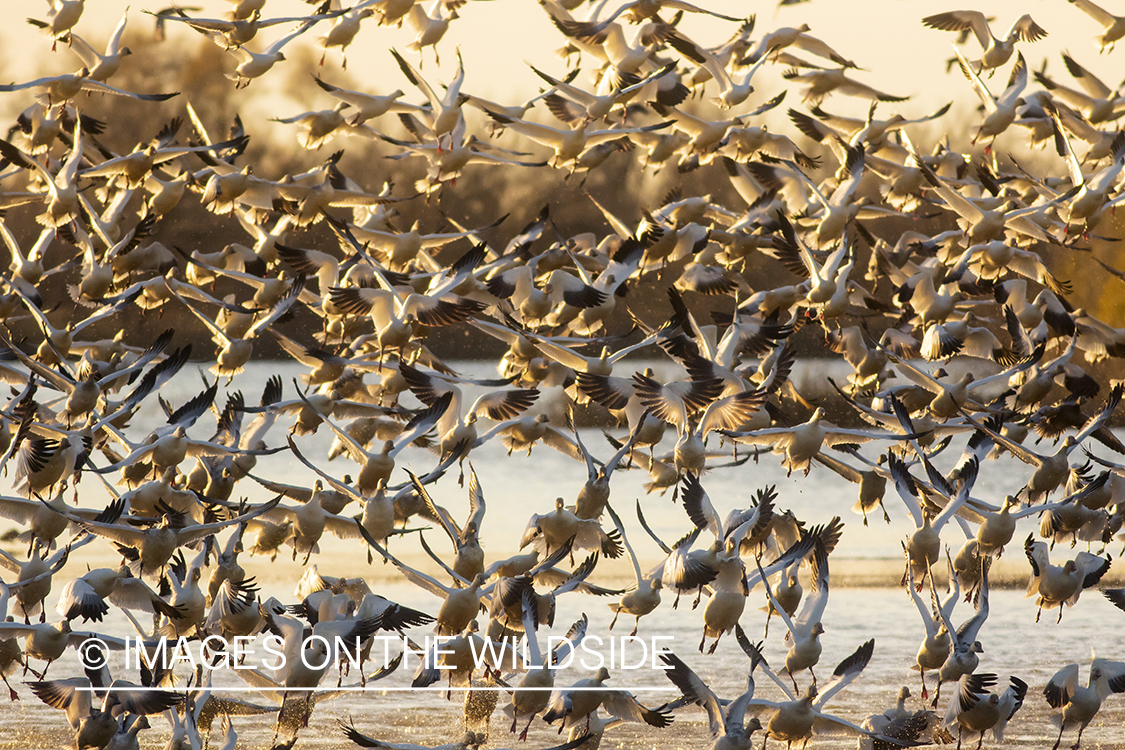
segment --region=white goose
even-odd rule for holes
[[[1026,14],[1017,19],[1004,37],[998,38],[992,33],[988,20],[984,13],[973,10],[958,10],[936,14],[924,18],[922,22],[925,26],[936,29],[950,31],[972,31],[982,49],[983,55],[979,63],[980,71],[998,68],[1008,61],[1014,51],[1016,41],[1034,42],[1044,38],[1048,35],[1047,31],[1034,22],[1030,15]]]

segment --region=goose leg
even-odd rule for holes
[[[19,700],[19,696],[9,683],[6,676],[2,676],[3,680],[5,684],[9,689],[10,693],[10,700],[13,701]]]
[[[1057,750],[1061,742],[1062,736],[1065,729],[1065,723],[1060,721],[1060,729],[1059,734],[1051,750]]]
[[[284,711],[285,704],[287,697],[287,691],[282,693],[282,702],[280,708],[279,706],[278,715],[275,724],[273,738],[271,742],[271,747],[277,744],[277,740],[279,733],[281,723],[282,715]]]

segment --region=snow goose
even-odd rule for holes
[[[998,97],[993,96],[985,84],[958,51],[955,50],[960,68],[969,81],[984,107],[985,116],[972,140],[973,145],[981,138],[989,138],[989,152],[992,142],[1011,125],[1015,118],[1017,108],[1022,102],[1020,97],[1027,83],[1027,66],[1021,52],[1012,69],[1007,86],[1002,94]]]
[[[819,660],[822,648],[818,636],[826,631],[822,623],[828,600],[829,582],[828,554],[822,542],[818,541],[814,548],[812,568],[813,583],[809,595],[805,597],[800,614],[794,619],[790,618],[782,605],[774,596],[765,573],[761,573],[768,599],[787,629],[786,640],[790,645],[785,661],[784,671],[788,673],[793,683],[794,694],[798,691],[795,674],[808,668],[814,687],[817,681],[813,669]]]
[[[1125,16],[1115,16],[1089,0],[1068,0],[1080,10],[1088,15],[1104,27],[1104,33],[1097,40],[1101,46],[1101,51],[1104,52],[1107,45],[1112,52],[1116,41],[1125,35]]]
[[[465,75],[460,53],[458,51],[458,69],[453,80],[445,88],[444,96],[439,97],[435,91],[405,59],[392,48],[391,52],[404,76],[426,97],[430,104],[429,119],[434,138],[440,145],[447,145],[453,131],[464,127],[464,118],[461,108],[463,101],[460,91]]]
[[[966,31],[971,30],[982,48],[983,55],[979,63],[980,71],[996,69],[1006,63],[1013,53],[1016,41],[1035,42],[1048,36],[1048,32],[1036,24],[1030,15],[1026,14],[1017,19],[1004,37],[998,39],[992,32],[985,14],[975,10],[958,10],[931,15],[922,20],[923,25],[934,29],[950,31]]]
[[[67,515],[66,517],[92,534],[114,540],[122,549],[129,548],[130,570],[136,570],[137,576],[150,576],[162,571],[174,553],[180,546],[197,541],[221,529],[244,522],[269,512],[280,502],[279,497],[254,507],[225,521],[202,524],[185,524],[182,514],[165,513],[157,523],[152,523],[154,519],[147,519],[151,525],[146,529],[134,528],[123,523],[109,523]]]
[[[389,487],[388,483],[395,467],[398,454],[433,427],[448,409],[451,398],[443,397],[434,400],[434,404],[420,411],[411,418],[396,439],[384,441],[378,453],[366,449],[344,429],[335,424],[335,420],[328,417],[326,412],[333,407],[330,402],[326,410],[300,392],[299,397],[316,417],[328,426],[343,443],[350,459],[359,465],[359,472],[354,481],[341,481],[328,475],[315,463],[305,457],[290,436],[289,444],[297,458],[316,473],[337,491],[351,497],[357,494],[366,498],[376,497],[381,490]],[[432,481],[436,477],[426,476],[424,481]]]
[[[369,545],[387,560],[394,564],[407,580],[439,597],[443,602],[436,617],[435,631],[440,635],[457,635],[463,632],[482,607],[482,598],[490,594],[496,586],[495,582],[486,586],[483,575],[478,575],[470,582],[456,577],[453,586],[446,586],[432,577],[406,565],[392,555],[377,542],[361,530],[362,534]]]
[[[523,593],[523,624],[528,646],[530,661],[525,665],[526,671],[512,692],[511,703],[503,709],[504,714],[512,717],[511,733],[516,732],[518,723],[527,716],[527,724],[518,737],[525,742],[532,720],[549,705],[557,665],[576,649],[585,636],[588,621],[585,615],[572,625],[565,638],[552,652],[544,655],[540,649],[537,632],[539,607],[532,589],[528,586]]]
[[[209,634],[218,634],[226,641],[236,637],[253,635],[259,628],[262,620],[257,597],[259,590],[253,577],[238,582],[228,579],[219,586],[212,598],[212,604],[204,624],[204,630]]]
[[[803,95],[803,102],[819,105],[828,94],[835,92],[850,96],[885,102],[904,102],[910,97],[902,97],[886,93],[848,77],[844,72],[847,68],[819,70],[803,73],[792,67],[783,74],[784,79],[807,84],[808,88]]]
[[[744,610],[749,591],[746,579],[745,565],[738,553],[736,544],[733,552],[716,552],[717,573],[710,586],[710,596],[703,612],[704,626],[698,650],[702,653],[706,638],[710,637],[714,639],[707,653],[713,655],[723,634],[731,631],[737,624]]]
[[[1047,544],[1041,541],[1035,541],[1030,533],[1025,542],[1025,553],[1032,567],[1032,576],[1027,589],[1027,597],[1037,596],[1037,623],[1043,608],[1060,608],[1057,622],[1061,622],[1064,602],[1067,606],[1073,607],[1083,590],[1095,585],[1109,569],[1111,560],[1084,552],[1078,553],[1077,557],[1061,566],[1051,564]]]
[[[989,562],[987,559],[982,569],[982,578],[974,616],[964,622],[959,628],[955,628],[950,620],[951,614],[939,607],[936,612],[940,617],[951,640],[951,648],[947,658],[940,668],[938,684],[931,706],[936,707],[943,683],[960,680],[962,676],[972,674],[980,663],[978,653],[983,652],[983,647],[978,639],[978,635],[989,614],[989,595],[988,582]]]
[[[65,225],[78,215],[79,207],[77,187],[79,161],[82,155],[84,142],[80,116],[76,117],[74,123],[72,147],[67,157],[54,175],[37,160],[25,154],[16,147],[4,140],[0,140],[0,156],[32,173],[37,173],[42,179],[42,183],[46,188],[44,197],[45,211],[35,218],[38,222],[48,228],[55,228]]]
[[[992,729],[994,741],[1002,742],[1006,725],[1022,705],[1028,685],[1016,676],[1011,677],[1009,686],[1001,696],[990,692],[989,688],[997,683],[997,675],[987,673],[976,673],[961,677],[958,697],[950,702],[945,715],[944,725],[948,727],[958,726],[958,747],[965,735],[979,734],[978,749],[983,741],[984,733]]]
[[[1058,749],[1064,731],[1078,725],[1078,734],[1074,747],[1080,747],[1082,733],[1099,711],[1102,703],[1110,694],[1125,692],[1125,663],[1096,658],[1091,662],[1087,687],[1080,687],[1078,683],[1080,666],[1072,663],[1058,671],[1045,686],[1043,693],[1049,706],[1058,712],[1050,717],[1051,722],[1059,727],[1059,734],[1052,750]]]
[[[852,200],[865,170],[865,147],[861,144],[854,148],[847,147],[846,159],[842,167],[845,175],[830,196],[825,196],[817,185],[805,175],[798,165],[789,161],[787,165],[796,177],[807,186],[822,210],[812,216],[812,220],[818,220],[816,234],[818,246],[823,247],[831,241],[841,240],[840,246],[828,259],[823,270],[810,258],[799,240],[785,233],[785,239],[799,248],[813,285],[807,298],[812,304],[823,305],[831,298],[840,282],[835,278],[842,258],[848,256],[847,226],[859,215],[861,209],[858,201]],[[781,224],[785,231],[787,220]]]
[[[1067,218],[1067,234],[1071,233],[1071,225],[1081,225],[1085,229],[1096,225],[1106,207],[1113,205],[1109,194],[1112,186],[1117,180],[1125,163],[1125,136],[1116,136],[1110,147],[1110,164],[1087,178],[1075,153],[1057,108],[1051,108],[1049,112],[1054,129],[1056,145],[1061,156],[1065,158],[1071,181],[1078,191],[1069,201],[1069,214]]]
[[[94,638],[107,648],[116,651],[123,651],[126,646],[126,639],[88,631],[76,631],[71,628],[70,621],[64,620],[56,623],[44,622],[28,625],[11,622],[0,622],[0,639],[26,637],[23,650],[25,656],[25,671],[31,671],[42,681],[51,664],[62,657],[67,648],[71,646],[81,650],[88,639]],[[31,670],[26,661],[27,657],[43,660],[46,664],[41,672]],[[149,647],[153,642],[147,640],[144,646]],[[102,647],[95,644],[96,649]]]
[[[743,103],[754,90],[750,81],[767,58],[764,56],[751,66],[738,82],[732,79],[724,64],[708,50],[676,31],[669,38],[668,43],[686,58],[706,70],[719,87],[719,94],[710,100],[724,110]]]
[[[469,497],[469,514],[463,527],[458,526],[446,509],[436,505],[429,493],[415,475],[408,471],[414,490],[425,503],[430,511],[436,518],[441,528],[449,537],[454,547],[454,559],[451,567],[456,574],[466,580],[472,580],[484,571],[484,552],[480,545],[478,534],[482,527],[486,508],[484,494],[474,468],[470,465],[468,493]]]
[[[941,719],[935,712],[927,710],[909,711],[905,708],[905,701],[911,697],[909,689],[904,686],[900,689],[895,708],[888,710],[881,714],[874,714],[866,718],[861,725],[864,729],[890,739],[903,741],[908,745],[913,742],[933,738],[933,742],[938,742],[946,736],[940,725]],[[858,750],[874,750],[877,739],[873,737],[859,737]],[[885,748],[888,744],[884,739],[878,747]]]
[[[417,105],[398,101],[405,93],[401,90],[396,90],[386,95],[376,95],[345,89],[328,83],[318,76],[314,78],[318,86],[329,94],[352,107],[352,111],[349,115],[349,123],[353,126],[363,125],[368,120],[378,117],[389,112],[420,112],[423,108]]]
[[[241,46],[230,51],[238,61],[235,70],[226,77],[236,82],[236,88],[245,88],[252,80],[260,77],[266,73],[277,63],[286,60],[285,55],[281,50],[287,44],[311,28],[314,22],[306,21],[294,31],[282,37],[261,52],[253,52]]]
[[[1122,389],[1118,386],[1110,395],[1102,409],[1084,425],[1078,433],[1067,437],[1054,454],[1046,455],[1035,453],[985,424],[962,412],[971,424],[989,435],[997,445],[1002,446],[1014,456],[1035,469],[1027,484],[1016,496],[1025,493],[1029,503],[1036,503],[1061,486],[1068,478],[1070,471],[1068,457],[1087,437],[1099,428],[1116,408],[1120,400]]]
[[[562,728],[569,730],[587,724],[591,715],[602,706],[611,714],[618,718],[634,722],[643,722],[659,729],[672,723],[671,712],[663,708],[649,709],[640,704],[631,693],[606,687],[604,683],[611,677],[607,668],[601,666],[593,677],[577,681],[571,687],[576,689],[563,689],[554,691],[543,718],[549,725],[562,719]]]
[[[246,14],[230,18],[219,19],[188,16],[180,9],[173,7],[172,10],[153,14],[159,26],[168,21],[182,22],[209,38],[219,46],[229,50],[240,47],[253,39],[260,30],[281,24],[296,23],[304,23],[315,17],[321,19],[337,16],[343,11],[331,11],[326,14],[315,16],[281,17],[262,19],[260,7],[249,10]],[[250,0],[261,4],[265,0]]]
[[[578,430],[570,419],[576,445],[584,461],[588,472],[587,481],[580,490],[575,505],[575,513],[580,518],[586,519],[591,518],[596,519],[600,518],[608,503],[610,495],[610,479],[623,458],[629,454],[636,441],[636,433],[630,434],[629,438],[607,462],[603,463],[594,458],[588,451],[583,444]]]
[[[582,120],[597,121],[606,119],[615,105],[623,105],[652,81],[673,71],[676,66],[672,63],[656,70],[635,82],[617,89],[610,93],[603,95],[592,93],[572,84],[573,72],[565,79],[560,80],[531,66],[533,72],[553,87],[551,93],[545,94],[545,102],[553,115],[563,122],[572,123]],[[481,107],[487,111],[502,112],[510,117],[522,118],[526,111],[520,112],[503,111],[497,107]]]
[[[107,668],[107,655],[105,649],[95,639],[80,646],[86,677],[78,677],[27,683],[34,694],[50,707],[64,711],[71,726],[77,732],[82,732],[84,725],[89,725],[87,731],[92,731],[95,723],[108,716],[113,717],[114,722],[125,714],[144,715],[160,713],[183,703],[183,697],[179,692],[159,689],[159,682],[141,686],[121,679],[113,680]],[[158,680],[160,673],[156,671],[152,676]],[[101,697],[100,710],[95,701]]]
[[[1085,93],[1057,83],[1042,73],[1035,73],[1036,80],[1048,90],[1050,94],[1082,112],[1091,124],[1098,124],[1119,118],[1123,112],[1123,101],[1118,95],[1090,71],[1079,64],[1065,51],[1062,56],[1067,69],[1083,88]]]
[[[928,691],[925,680],[926,671],[938,671],[949,657],[951,644],[950,633],[945,625],[960,597],[960,586],[958,578],[953,573],[950,561],[950,574],[951,588],[945,599],[939,602],[933,596],[930,607],[921,595],[914,581],[912,568],[908,565],[907,574],[910,595],[918,610],[927,633],[917,652],[915,669],[919,670],[922,684],[921,699],[928,699]],[[931,594],[936,591],[931,576]]]
[[[628,540],[620,519],[607,502],[606,509],[612,519],[633,567],[635,579],[634,588],[623,596],[618,602],[607,604],[615,614],[609,626],[611,631],[621,613],[634,616],[636,620],[635,625],[630,635],[635,636],[639,627],[639,618],[652,612],[659,606],[661,599],[662,580],[660,576],[647,576],[643,574],[634,550]]]
[[[69,621],[81,617],[84,622],[101,622],[104,615],[108,613],[110,603],[127,610],[136,609],[154,614],[162,614],[170,618],[180,618],[181,612],[160,598],[155,591],[140,579],[133,577],[128,567],[124,565],[117,569],[101,568],[90,570],[81,576],[68,581],[61,593],[55,609],[58,614]]]
[[[78,22],[85,8],[84,4],[85,0],[48,0],[49,7],[47,13],[48,21],[31,18],[27,18],[27,22],[53,38],[52,52],[56,51],[57,41],[66,41],[69,32]]]
[[[117,72],[123,58],[131,54],[130,48],[121,46],[120,41],[125,28],[128,16],[126,11],[109,38],[104,54],[99,52],[77,34],[71,33],[67,35],[71,49],[82,59],[85,66],[89,71],[89,79],[94,81],[105,82]]]
[[[77,539],[60,549],[53,555],[47,558],[43,558],[38,548],[34,548],[29,552],[28,559],[22,562],[7,552],[0,549],[0,565],[16,575],[16,581],[11,585],[15,590],[16,597],[14,612],[23,615],[25,622],[29,622],[31,617],[39,614],[41,622],[45,617],[44,603],[52,588],[53,575],[61,570],[65,564],[71,550],[84,546],[93,539],[85,534],[82,539]],[[0,614],[6,616],[7,599],[4,599],[5,608]],[[55,513],[57,509],[53,507],[46,512]],[[47,504],[40,501],[41,507]]]
[[[317,150],[326,143],[336,134],[364,134],[368,129],[351,125],[347,120],[343,112],[349,105],[343,101],[330,110],[309,111],[283,118],[271,118],[272,121],[284,124],[295,124],[299,126],[297,140],[307,150]]]
[[[420,2],[415,2],[406,15],[406,21],[415,29],[415,39],[407,46],[420,53],[427,46],[432,47],[436,63],[440,66],[440,59],[437,45],[447,32],[450,22],[459,17],[456,9],[455,4],[448,4],[443,0],[434,0],[427,11]]]
[[[759,655],[759,666],[764,674],[776,683],[788,700],[777,702],[759,698],[751,698],[748,702],[750,711],[757,714],[768,713],[769,717],[766,723],[766,737],[790,743],[806,742],[816,735],[843,736],[873,736],[877,739],[886,739],[844,719],[825,712],[824,708],[837,693],[856,679],[866,666],[873,654],[874,640],[868,640],[836,667],[832,680],[820,692],[815,684],[810,685],[804,695],[797,697]],[[753,660],[754,647],[746,641],[743,646]],[[898,745],[898,741],[891,740],[891,744]]]
[[[654,416],[676,426],[680,435],[674,450],[675,464],[678,471],[700,473],[705,469],[706,451],[704,440],[712,431],[736,429],[746,422],[764,405],[770,393],[760,389],[749,390],[723,395],[724,382],[715,376],[710,363],[697,357],[686,365],[691,379],[688,383],[678,382],[665,385],[641,373],[633,374],[634,386],[642,404],[650,410]]]
[[[301,727],[307,726],[316,699],[322,697],[324,693],[314,694],[313,688],[317,687],[334,662],[330,642],[322,638],[306,638],[304,622],[284,614],[285,608],[274,598],[262,605],[262,612],[268,631],[281,640],[280,648],[285,658],[277,657],[269,674],[255,669],[241,669],[236,673],[252,687],[265,692],[280,703],[271,744],[276,745],[282,726],[291,731],[294,738]],[[290,689],[298,689],[301,695],[291,700]],[[348,623],[349,628],[360,629],[360,624]],[[342,640],[354,642],[355,636],[350,635]]]
[[[916,527],[905,544],[910,569],[919,586],[923,584],[940,553],[940,534],[943,527],[965,505],[976,479],[979,466],[976,457],[971,457],[966,465],[962,468],[960,477],[961,483],[955,497],[949,498],[941,512],[935,515],[923,509],[917,484],[902,461],[892,454],[888,454],[888,467],[898,492],[913,517]]]
[[[918,435],[902,435],[894,433],[884,433],[848,428],[840,428],[823,421],[824,410],[818,406],[808,421],[793,427],[772,427],[743,433],[735,432],[722,433],[736,442],[760,445],[771,445],[774,452],[782,454],[782,465],[787,471],[787,476],[797,469],[807,475],[811,469],[811,461],[824,447],[844,443],[860,443],[875,440],[897,440],[912,439]]]
[[[555,151],[549,162],[553,167],[575,167],[578,158],[589,147],[638,132],[649,132],[666,128],[672,125],[671,121],[660,122],[653,125],[630,127],[619,127],[597,130],[589,129],[590,121],[584,121],[574,128],[563,130],[521,119],[513,118],[498,112],[488,111],[489,115],[495,122]]]
[[[483,394],[471,406],[467,411],[462,411],[464,402],[461,390],[451,379],[444,378],[436,373],[427,373],[400,361],[399,370],[415,396],[433,410],[441,399],[450,401],[438,419],[437,426],[440,442],[440,453],[443,459],[457,460],[461,465],[470,451],[482,443],[484,436],[479,434],[476,425],[479,418],[486,417],[495,421],[508,420],[517,417],[529,408],[539,396],[539,391],[534,389],[521,389],[499,390]],[[486,436],[493,437],[497,432],[489,431]],[[459,481],[463,482],[463,470]]]
[[[665,674],[683,695],[683,700],[702,706],[707,714],[713,750],[750,750],[752,746],[752,734],[763,728],[756,716],[746,723],[745,717],[748,701],[753,697],[754,689],[753,672],[758,662],[752,657],[747,689],[736,699],[724,708],[717,696],[705,682],[678,657],[673,652],[666,652],[660,655],[662,660],[669,668]]]
[[[251,326],[242,336],[236,336],[224,329],[208,316],[203,314],[185,300],[181,300],[186,308],[209,329],[213,342],[221,348],[210,371],[219,376],[228,376],[228,385],[235,375],[241,372],[253,353],[253,342],[259,335],[290,310],[303,290],[304,276],[293,279],[287,294],[281,297],[273,307],[256,318]]]
[[[574,27],[576,33],[583,35],[592,35],[599,32],[623,14],[628,14],[633,23],[640,23],[655,16],[662,10],[666,9],[684,12],[707,14],[720,19],[737,23],[744,19],[728,16],[679,0],[630,0],[621,5],[606,17],[593,21],[576,23]]]
[[[780,28],[763,36],[754,47],[745,54],[745,62],[753,63],[765,56],[775,53],[786,47],[793,46],[823,58],[828,59],[844,68],[856,68],[856,64],[838,54],[826,43],[819,39],[808,34],[811,28],[808,24],[803,24],[799,27],[786,27]]]
[[[616,532],[608,533],[602,529],[597,519],[580,519],[571,508],[565,506],[564,500],[560,497],[555,500],[555,510],[547,514],[532,514],[521,539],[520,550],[531,545],[544,556],[572,544],[575,551],[590,550],[599,551],[611,558],[620,557],[621,549]]]
[[[371,7],[372,3],[358,3],[336,17],[327,34],[317,40],[323,51],[318,65],[323,66],[329,48],[339,48],[343,58],[342,69],[347,70],[346,49],[354,40],[359,31],[362,20],[374,15],[376,11]]]

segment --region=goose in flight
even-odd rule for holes
[[[643,573],[635,553],[625,533],[623,524],[608,502],[605,509],[613,521],[634,570],[634,587],[617,602],[608,603],[609,608],[616,614],[608,627],[611,631],[622,613],[634,616],[636,621],[630,636],[636,636],[640,618],[654,611],[661,602],[662,579],[660,575],[647,575]]]
[[[511,703],[502,710],[512,717],[511,733],[517,732],[517,723],[527,716],[527,724],[519,736],[520,741],[526,741],[533,718],[549,706],[557,665],[574,652],[585,636],[589,621],[585,615],[572,625],[565,638],[550,652],[544,655],[539,645],[537,630],[539,622],[539,606],[533,589],[529,586],[524,589],[522,600],[523,624],[530,659],[525,665],[526,671],[512,692]]]
[[[1103,26],[1104,32],[1097,40],[1100,44],[1100,51],[1105,53],[1107,45],[1112,52],[1116,42],[1125,35],[1125,16],[1117,16],[1107,11],[1090,0],[1070,0],[1068,1]]]
[[[1080,664],[1071,664],[1059,670],[1049,681],[1042,691],[1049,706],[1056,711],[1049,719],[1059,728],[1059,734],[1052,750],[1057,750],[1065,731],[1077,725],[1078,733],[1074,747],[1080,747],[1082,734],[1098,713],[1103,703],[1111,694],[1125,692],[1125,662],[1117,662],[1095,657],[1090,666],[1088,684],[1084,687],[1078,686]]]
[[[117,543],[121,549],[129,548],[132,556],[130,567],[139,576],[150,576],[162,571],[179,547],[199,540],[221,529],[248,521],[270,511],[280,502],[281,496],[257,506],[228,520],[201,524],[185,524],[181,514],[165,513],[157,523],[152,523],[153,519],[146,519],[151,525],[146,530],[120,523],[108,523],[65,514],[67,518],[92,534],[109,539]]]
[[[1010,677],[1010,686],[1000,695],[990,692],[989,688],[998,682],[997,675],[988,673],[976,673],[961,677],[958,697],[950,701],[943,724],[948,727],[957,726],[959,746],[965,735],[979,734],[978,748],[983,740],[983,734],[991,729],[995,742],[1002,742],[1006,725],[1022,705],[1028,686],[1024,681],[1014,676]]]
[[[939,670],[939,679],[931,706],[936,708],[940,695],[942,683],[958,681],[964,676],[973,673],[979,664],[979,654],[984,650],[978,638],[980,630],[987,619],[990,611],[988,577],[990,559],[986,559],[982,572],[981,584],[978,595],[975,614],[958,628],[954,627],[950,618],[952,614],[939,607],[936,611],[951,639],[951,647],[948,655]],[[931,594],[934,591],[931,577]]]
[[[596,21],[582,22],[572,22],[567,28],[566,34],[573,36],[592,36],[599,33],[623,14],[628,14],[633,23],[640,23],[655,16],[663,10],[673,10],[683,12],[706,14],[724,20],[738,23],[745,20],[722,14],[679,0],[630,0],[621,5],[609,15]]]
[[[1021,95],[1027,84],[1027,65],[1021,52],[1010,74],[1006,87],[1000,97],[994,96],[958,50],[954,49],[959,66],[983,105],[985,116],[971,142],[973,145],[982,138],[988,138],[986,153],[991,153],[991,143],[1014,122]]]
[[[763,56],[736,82],[727,71],[727,67],[708,50],[676,31],[667,42],[685,57],[706,71],[719,87],[719,94],[710,100],[723,109],[729,109],[743,103],[754,90],[751,80],[768,57]]]
[[[954,574],[952,561],[949,561],[949,571],[950,591],[944,600],[939,601],[933,596],[929,605],[923,598],[915,584],[912,567],[908,565],[907,570],[908,589],[921,617],[927,634],[917,652],[915,669],[919,669],[922,685],[921,698],[925,701],[928,697],[928,691],[925,680],[925,671],[939,671],[950,654],[951,638],[945,624],[960,598],[960,589],[959,580]],[[931,592],[936,592],[931,576]]]
[[[31,18],[26,18],[29,24],[41,30],[53,38],[52,52],[56,51],[57,41],[65,41],[71,29],[77,24],[85,9],[84,0],[48,0],[47,21]]]
[[[748,700],[748,710],[756,714],[769,714],[765,729],[767,737],[788,743],[805,742],[818,735],[859,737],[866,736],[889,741],[896,746],[902,743],[871,732],[845,719],[826,712],[825,707],[830,700],[859,676],[870,661],[874,648],[874,639],[866,642],[837,666],[830,681],[821,690],[814,684],[810,685],[805,694],[799,697],[795,696],[786,683],[773,671],[748,640],[739,640],[753,661],[756,652],[759,667],[782,691],[787,700],[775,701],[755,697]]]
[[[1027,589],[1027,597],[1037,596],[1037,623],[1043,609],[1059,608],[1057,622],[1061,622],[1064,604],[1073,608],[1084,589],[1094,586],[1110,568],[1111,560],[1085,552],[1079,552],[1076,558],[1060,566],[1051,564],[1047,544],[1042,541],[1036,541],[1030,533],[1025,542],[1025,552],[1032,569],[1032,576]]]
[[[663,707],[650,709],[640,704],[632,693],[607,687],[604,683],[611,677],[607,668],[601,666],[593,677],[579,680],[570,687],[554,691],[543,718],[549,725],[562,719],[562,729],[569,730],[587,724],[592,714],[599,708],[604,708],[615,717],[634,722],[643,722],[658,729],[671,725],[673,718],[670,711]]]
[[[342,88],[326,82],[319,76],[315,76],[315,81],[319,87],[337,99],[351,106],[352,110],[348,115],[350,125],[360,126],[370,119],[376,118],[390,112],[419,112],[423,110],[421,106],[399,101],[404,94],[401,88],[385,95],[376,95]]]
[[[712,690],[689,666],[671,651],[661,654],[661,660],[669,667],[665,675],[682,692],[684,701],[701,705],[707,714],[709,730],[712,742],[712,750],[751,750],[753,733],[762,729],[760,721],[754,716],[748,723],[745,719],[748,703],[754,693],[753,673],[759,662],[751,655],[751,667],[747,682],[747,689],[737,698],[724,706]]]
[[[1034,22],[1030,15],[1026,14],[1017,19],[1003,38],[998,38],[994,36],[984,13],[972,10],[958,10],[931,15],[922,20],[923,25],[934,29],[950,31],[972,31],[982,49],[983,54],[979,64],[980,72],[997,68],[1005,64],[1014,52],[1016,41],[1034,42],[1044,38],[1048,35],[1047,31]]]
[[[812,677],[812,685],[816,685],[814,669],[820,658],[822,649],[819,637],[824,632],[823,617],[828,602],[829,588],[829,577],[828,554],[823,543],[818,540],[814,549],[812,568],[813,583],[810,593],[805,597],[800,614],[794,619],[789,616],[785,609],[775,596],[764,572],[761,577],[770,604],[786,626],[786,642],[790,644],[786,657],[784,670],[792,681],[794,695],[798,692],[795,674],[808,668]]]
[[[131,54],[131,49],[120,44],[128,16],[127,10],[112,33],[106,46],[104,54],[99,52],[83,38],[72,32],[67,35],[70,47],[83,61],[84,65],[90,71],[88,78],[94,81],[105,82],[117,72],[123,58]]]
[[[133,92],[117,88],[91,78],[89,69],[84,67],[76,73],[40,78],[18,84],[0,84],[0,92],[6,92],[43,87],[40,97],[48,106],[72,100],[84,91],[91,93],[106,93],[146,101],[165,101],[179,95],[179,92],[148,94]]]
[[[312,27],[314,21],[306,21],[294,31],[280,38],[261,52],[254,52],[242,46],[234,48],[231,52],[238,61],[235,71],[226,75],[229,79],[235,81],[236,88],[244,88],[249,85],[251,81],[264,75],[277,63],[286,60],[282,48]]]
[[[846,69],[859,67],[855,63],[843,57],[821,40],[807,33],[812,29],[808,24],[803,24],[799,27],[788,27],[780,28],[763,36],[754,47],[747,52],[742,63],[754,63],[763,57],[775,53],[787,47],[791,46],[832,61]]]

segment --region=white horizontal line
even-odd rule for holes
[[[242,692],[259,694],[266,691],[275,692],[417,692],[478,691],[501,692],[523,691],[576,692],[616,690],[610,687],[572,687],[564,688],[542,687],[465,686],[449,687],[438,686],[418,687],[364,687],[360,686],[342,687],[265,687],[259,688],[244,686],[189,687],[167,687],[163,688],[143,687],[112,687],[100,688],[83,686],[75,689],[80,692],[165,692],[169,693],[228,692]],[[627,692],[662,692],[675,691],[674,686],[662,687],[642,687],[629,687]]]

